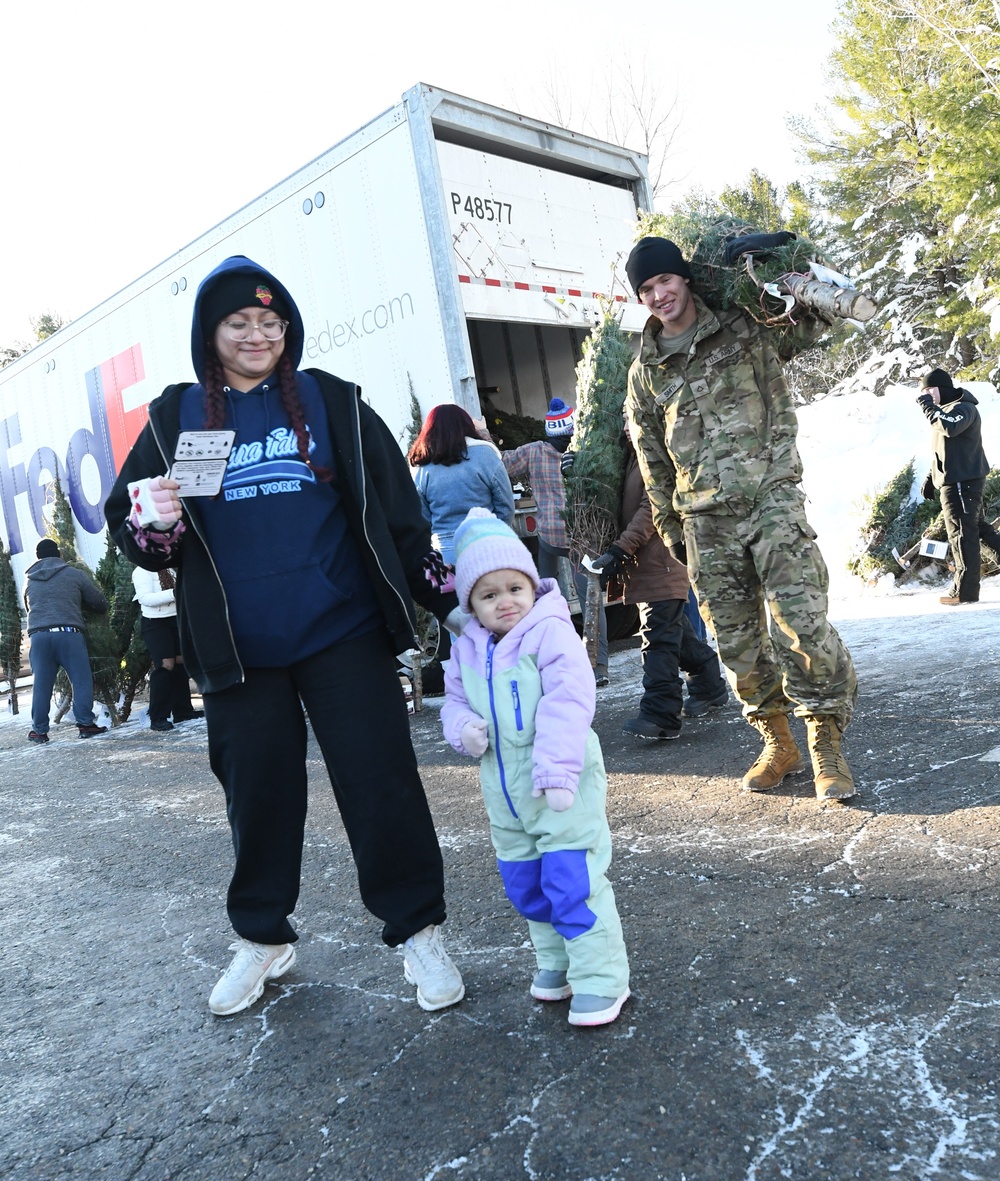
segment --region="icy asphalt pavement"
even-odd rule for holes
[[[596,719],[609,771],[614,881],[630,950],[634,993],[617,1024],[594,1031],[569,1028],[565,1005],[533,1003],[526,992],[533,966],[523,926],[501,894],[473,768],[442,743],[436,709],[414,718],[413,733],[444,850],[450,915],[445,938],[467,981],[467,999],[453,1010],[426,1014],[357,898],[348,848],[315,751],[296,967],[251,1011],[223,1020],[209,1015],[206,996],[230,956],[223,902],[231,855],[221,793],[208,771],[203,721],[160,736],[135,722],[96,740],[59,732],[48,747],[28,747],[26,715],[0,723],[0,869],[4,966],[0,982],[0,1176],[11,1179],[105,1178],[131,1181],[337,1178],[341,1181],[647,1181],[1000,1179],[1000,961],[997,950],[1000,825],[1000,589],[987,602],[947,613],[926,594],[895,608],[860,604],[838,625],[856,655],[863,691],[847,748],[862,794],[848,806],[816,804],[806,775],[767,796],[743,796],[737,786],[758,745],[734,707],[687,727],[678,743],[637,745],[619,734],[636,701],[639,669],[635,647],[618,649]]]

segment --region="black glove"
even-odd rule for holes
[[[676,561],[687,567],[688,562],[685,542],[683,540],[677,543],[667,545],[667,547],[671,557]]]
[[[724,257],[727,266],[731,266],[742,254],[750,252],[762,252],[782,246],[794,240],[797,235],[788,231],[781,231],[773,234],[758,233],[739,236],[732,239],[726,243]]]
[[[937,492],[933,483],[932,475],[929,471],[921,486],[921,494],[924,500],[932,500],[936,498]]]
[[[560,466],[562,474],[565,475],[570,473],[576,460],[576,453],[567,451],[560,457]]]
[[[600,572],[600,585],[602,590],[606,589],[611,577],[619,573],[628,557],[626,553],[618,545],[611,544],[606,552],[592,561],[591,566]]]

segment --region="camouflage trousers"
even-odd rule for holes
[[[795,715],[834,715],[843,729],[851,719],[858,683],[849,653],[827,618],[829,577],[826,565],[805,516],[803,494],[796,488],[770,490],[743,515],[730,511],[689,515],[683,523],[691,578],[700,601],[702,615],[715,633],[721,658],[747,718],[795,711]]]

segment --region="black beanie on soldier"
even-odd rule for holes
[[[939,368],[935,368],[923,377],[921,381],[921,389],[938,388],[941,404],[945,404],[950,401],[954,401],[956,396],[952,378],[947,372]]]
[[[688,265],[675,243],[663,237],[648,236],[641,239],[633,248],[626,262],[626,272],[634,292],[637,293],[640,286],[649,279],[660,274],[673,274],[689,280],[692,276]]]

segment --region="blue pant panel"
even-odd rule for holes
[[[549,922],[564,939],[573,939],[591,930],[598,918],[586,903],[592,892],[586,850],[559,850],[543,854],[540,860],[521,862],[497,861],[508,898],[523,917],[536,922]]]
[[[542,891],[541,882],[541,860],[514,862],[506,862],[498,859],[498,867],[507,897],[522,916],[530,920],[541,923],[552,923],[552,904]]]

